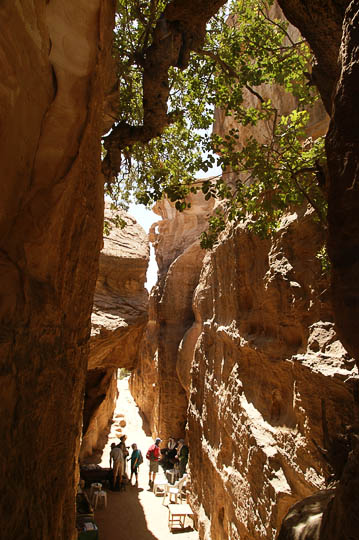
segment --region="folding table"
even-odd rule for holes
[[[170,531],[174,525],[179,525],[184,529],[186,516],[193,517],[193,512],[189,504],[185,503],[183,504],[169,504],[168,508],[169,512],[168,523]]]

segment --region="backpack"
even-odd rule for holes
[[[154,451],[151,446],[148,450],[146,454],[146,458],[151,461],[155,461],[155,456]]]
[[[138,462],[137,464],[139,465],[143,463],[143,458],[141,450],[140,452],[139,450],[140,454],[139,452]]]

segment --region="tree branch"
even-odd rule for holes
[[[306,172],[315,172],[315,168],[305,168],[295,173],[294,172],[291,174],[291,178],[292,178],[297,188],[307,200],[309,203],[313,208],[317,214],[320,221],[322,225],[326,228],[326,222],[319,207],[317,205],[312,199],[307,192],[301,185],[298,180],[297,176],[298,174],[302,174]]]
[[[155,137],[160,135],[169,124],[175,120],[176,113],[167,113],[167,103],[169,95],[169,87],[168,72],[170,67],[176,67],[182,70],[186,68],[188,64],[190,53],[201,48],[205,38],[207,21],[225,4],[225,0],[194,0],[190,1],[174,0],[169,2],[157,22],[153,31],[153,37],[151,45],[142,51],[143,60],[141,64],[143,71],[143,124],[139,126],[132,126],[125,122],[121,122],[114,126],[109,135],[104,138],[104,147],[107,153],[103,163],[102,170],[109,184],[120,170],[121,162],[121,150],[138,142],[145,143]]]
[[[211,51],[206,50],[200,49],[195,52],[207,56],[211,58],[222,67],[223,70],[226,71],[228,75],[238,80],[239,80],[237,72],[233,69],[234,68],[225,62],[225,61],[221,59],[219,55]],[[263,97],[251,87],[247,84],[245,84],[245,88],[251,93],[258,98],[261,103],[264,103],[265,101]]]
[[[261,103],[264,103],[265,101],[263,97],[251,87],[247,84],[245,84],[245,88],[251,93],[259,99]]]
[[[295,44],[295,43],[289,34],[282,26],[282,25],[273,20],[265,13],[263,9],[259,8],[260,13],[262,14],[263,18],[272,24],[277,27],[284,33],[291,44],[293,47]]]

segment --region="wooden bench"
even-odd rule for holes
[[[185,525],[185,520],[187,516],[193,518],[193,512],[189,504],[185,503],[183,504],[169,504],[168,508],[169,512],[168,523],[170,531],[171,531],[172,527],[176,525],[180,525],[183,529]]]

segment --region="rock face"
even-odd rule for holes
[[[328,111],[331,111],[331,123],[326,143],[329,177],[328,219],[329,223],[328,250],[332,265],[332,293],[336,326],[340,336],[347,349],[359,365],[359,343],[356,323],[359,313],[358,245],[359,227],[358,158],[358,139],[356,135],[358,126],[358,117],[356,91],[358,84],[358,4],[348,0],[334,1],[330,0],[323,2],[315,0],[308,5],[300,0],[279,1],[285,14],[301,31],[308,40],[316,56],[320,73],[318,83]],[[342,481],[333,500],[324,513],[323,525],[320,535],[321,540],[329,540],[338,538],[349,539],[357,536],[357,518],[359,510],[359,498],[356,481],[359,475],[359,457],[357,451],[353,451],[348,467],[344,472]],[[313,25],[313,13],[316,14]]]
[[[92,325],[88,369],[92,370],[98,367],[124,368],[133,369],[136,361],[137,344],[147,317],[148,293],[144,286],[149,258],[149,246],[146,233],[136,222],[132,217],[124,213],[116,212],[126,223],[124,229],[112,227],[109,236],[104,236],[104,245],[100,255],[98,279],[96,285],[91,323]],[[112,215],[110,211],[106,210],[105,219]]]
[[[153,435],[160,434],[163,440],[171,436],[179,437],[184,435],[187,415],[187,397],[176,370],[178,348],[183,335],[193,325],[192,296],[197,284],[204,254],[199,245],[199,235],[207,225],[207,218],[211,211],[211,206],[204,199],[202,194],[192,195],[190,200],[192,207],[179,214],[168,200],[159,201],[153,210],[162,217],[162,221],[154,224],[150,233],[150,239],[155,246],[159,275],[157,286],[152,289],[149,308],[149,319],[140,348],[139,362],[130,379],[130,388],[141,410],[149,422]]]
[[[141,360],[131,382],[154,429],[178,436],[186,420],[185,408],[188,397],[192,472],[202,537],[225,538],[270,538],[289,504],[322,486],[326,465],[318,446],[325,446],[337,475],[343,471],[342,481],[325,510],[320,539],[353,538],[357,536],[359,456],[354,448],[343,470],[343,456],[335,452],[337,436],[355,415],[356,375],[349,356],[342,350],[333,328],[332,315],[312,245],[319,242],[305,214],[298,221],[288,217],[273,245],[258,242],[241,229],[232,230],[204,264],[188,229],[185,244],[169,222],[165,224],[179,247],[169,255],[157,254],[163,262],[160,282],[154,294]],[[109,71],[114,2],[101,0],[2,1],[1,8],[0,58],[2,78],[0,89],[2,195],[0,201],[0,327],[1,379],[0,444],[2,489],[0,494],[2,535],[7,538],[74,539],[74,496],[93,291],[95,286],[102,225],[103,183],[99,170],[103,104]],[[345,346],[358,363],[358,200],[358,115],[356,110],[358,79],[358,3],[347,0],[279,0],[285,13],[309,41],[319,62],[314,76],[332,120],[327,145],[329,164],[329,251],[333,266],[335,319]],[[91,376],[103,390],[110,381],[98,363]],[[300,247],[291,236],[294,229],[307,244]],[[190,303],[197,281],[199,283],[192,309]],[[146,384],[139,377],[149,375]],[[222,257],[230,259],[229,269]]]
[[[149,247],[146,233],[133,218],[123,212],[113,212],[108,208],[105,212],[105,219],[110,224],[117,216],[127,223],[123,229],[112,225],[109,236],[104,236],[104,245],[100,255],[99,270],[94,299],[88,368],[84,408],[83,438],[80,455],[81,460],[103,446],[103,435],[113,414],[117,392],[116,372],[119,367],[133,370],[137,362],[138,346],[147,320],[148,294],[144,286],[149,257]]]
[[[0,89],[2,194],[0,200],[0,332],[1,380],[0,445],[2,485],[0,499],[1,535],[5,538],[71,539],[75,537],[74,516],[77,462],[82,420],[82,399],[84,390],[93,293],[96,281],[103,215],[103,179],[100,173],[100,144],[104,96],[108,84],[114,8],[113,2],[101,0],[12,2],[5,0],[0,7],[1,20],[0,57],[2,80]]]
[[[106,442],[110,424],[115,408],[116,400],[118,396],[117,387],[117,370],[109,368],[102,369],[98,368],[87,372],[84,402],[83,419],[83,435],[79,457],[80,463],[86,462],[85,459],[89,456],[91,464],[100,455]]]
[[[274,539],[290,506],[325,489],[325,478],[339,479],[354,459],[355,451],[348,460],[347,429],[357,421],[358,371],[354,361],[340,342],[334,326],[334,315],[329,294],[328,276],[323,275],[317,255],[326,238],[307,209],[297,209],[283,219],[280,230],[271,242],[258,239],[239,226],[226,231],[215,249],[204,257],[194,244],[188,247],[185,239],[192,238],[187,226],[181,241],[181,229],[167,202],[166,223],[157,226],[156,247],[160,270],[160,281],[151,298],[150,319],[142,348],[140,364],[132,379],[132,390],[154,433],[166,437],[181,434],[187,419],[193,506],[197,512],[200,537],[206,539]],[[337,504],[334,492],[330,492],[331,503],[326,490],[317,495],[319,511],[311,516],[303,502],[311,533],[318,535],[321,527],[328,527],[322,538],[329,538],[330,520],[321,523],[322,514]],[[317,109],[312,116],[311,134],[315,137],[325,132],[328,119]],[[351,515],[354,519],[356,481],[352,480],[341,503],[353,509]],[[231,120],[224,122],[218,113],[216,130],[225,133],[231,126]],[[276,104],[284,111],[292,104],[284,101],[282,93],[276,93]],[[335,49],[338,42],[336,28],[330,27],[333,37],[330,47]],[[324,60],[314,76],[323,77],[326,65]],[[327,76],[332,85],[337,72],[334,65]],[[196,264],[192,269],[189,260],[196,253]],[[329,86],[321,92],[328,98]],[[189,301],[193,290],[192,309]],[[315,534],[311,522],[316,523]],[[192,270],[193,279],[187,277]]]
[[[346,9],[350,3],[350,0],[315,0],[311,2],[307,2],[304,0],[278,0],[278,3],[281,7],[286,17],[294,26],[298,28],[310,45],[315,55],[315,61],[313,71],[313,81],[320,91],[322,99],[328,113],[332,111],[332,97],[333,93],[339,73],[337,61],[342,34],[343,20]]]
[[[131,378],[131,389],[142,411],[149,421],[153,435],[159,434],[164,438],[182,435],[187,420],[192,488],[192,504],[197,512],[200,537],[215,540],[226,538],[274,539],[284,516],[291,505],[325,487],[325,478],[332,474],[339,479],[348,456],[338,437],[356,418],[356,394],[359,381],[355,363],[345,351],[334,330],[333,315],[328,292],[329,283],[316,256],[324,240],[324,234],[308,209],[303,209],[285,217],[280,230],[272,241],[259,239],[239,226],[223,235],[220,244],[204,257],[196,240],[186,248],[181,232],[192,240],[192,236],[184,225],[189,218],[200,230],[204,224],[184,214],[176,215],[168,202],[161,202],[158,210],[166,219],[155,226],[161,279],[151,296],[149,321],[141,348],[140,361]],[[192,204],[191,212],[196,212],[196,204]]]
[[[328,475],[328,466],[319,448],[325,446],[331,456],[335,437],[343,430],[343,425],[355,422],[355,405],[353,391],[358,381],[356,367],[336,337],[327,292],[328,284],[322,277],[316,254],[322,240],[321,235],[311,216],[306,213],[287,217],[273,242],[259,240],[238,227],[204,260],[204,266],[194,299],[197,340],[188,352],[193,358],[190,375],[190,399],[188,411],[188,434],[191,452],[191,473],[202,538],[218,539],[225,537],[236,538],[267,539],[274,538],[284,515],[290,505],[324,486],[324,477]],[[333,463],[334,468],[340,468],[340,463]]]

